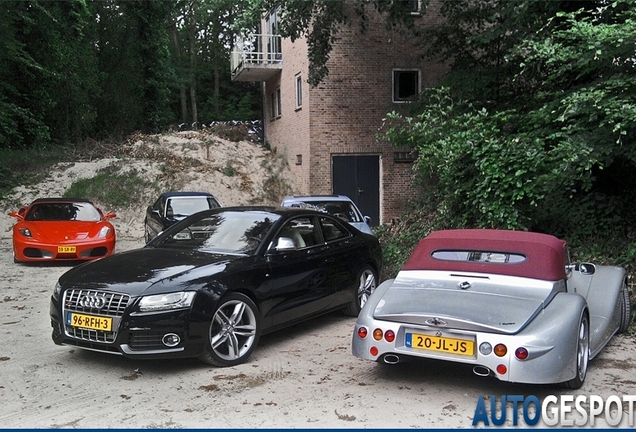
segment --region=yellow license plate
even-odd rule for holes
[[[68,312],[67,315],[66,324],[75,327],[97,330],[109,332],[112,331],[112,318],[89,315],[80,314]]]
[[[470,340],[445,337],[419,334],[407,333],[405,343],[408,348],[418,349],[467,356],[474,356],[474,341]]]
[[[58,246],[58,253],[75,253],[76,251],[76,246]]]

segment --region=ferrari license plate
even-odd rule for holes
[[[58,253],[75,253],[76,251],[76,246],[58,246]]]
[[[66,323],[68,325],[75,327],[104,331],[108,332],[112,331],[112,318],[106,317],[101,317],[67,312]]]
[[[406,339],[405,343],[407,348],[419,349],[444,353],[468,356],[474,356],[474,341],[465,339],[461,339],[438,336],[410,333],[406,333]]]

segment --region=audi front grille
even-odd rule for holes
[[[105,343],[113,343],[116,339],[120,321],[130,300],[130,295],[94,290],[70,289],[64,293],[62,312],[62,319],[64,323],[64,329],[67,336],[80,340]],[[107,331],[85,328],[80,328],[69,325],[66,321],[67,314],[70,313],[93,315],[101,317],[108,317],[112,318],[112,331]]]

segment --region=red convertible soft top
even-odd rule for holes
[[[553,236],[539,233],[505,230],[480,229],[437,230],[421,240],[401,270],[434,270],[476,272],[517,276],[552,281],[566,278],[565,269],[567,262],[566,242]],[[491,261],[483,256],[498,256]],[[451,253],[455,255],[462,258],[451,257]]]

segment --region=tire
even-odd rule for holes
[[[631,323],[632,316],[631,303],[629,290],[625,281],[620,292],[620,322],[619,326],[618,333],[623,333],[627,331]]]
[[[343,309],[344,313],[349,316],[357,317],[369,297],[375,290],[377,286],[377,277],[374,270],[366,264],[358,273],[354,297],[351,303]]]
[[[260,318],[258,309],[250,298],[240,293],[231,293],[220,300],[219,304],[214,312],[209,328],[206,346],[206,351],[199,359],[214,366],[224,367],[237,365],[246,361],[257,345],[260,335]]]
[[[576,367],[576,376],[572,379],[564,383],[563,382],[564,387],[571,389],[577,389],[581,388],[585,380],[587,372],[589,360],[589,319],[586,313],[584,312],[580,320],[579,329],[577,336]]]

